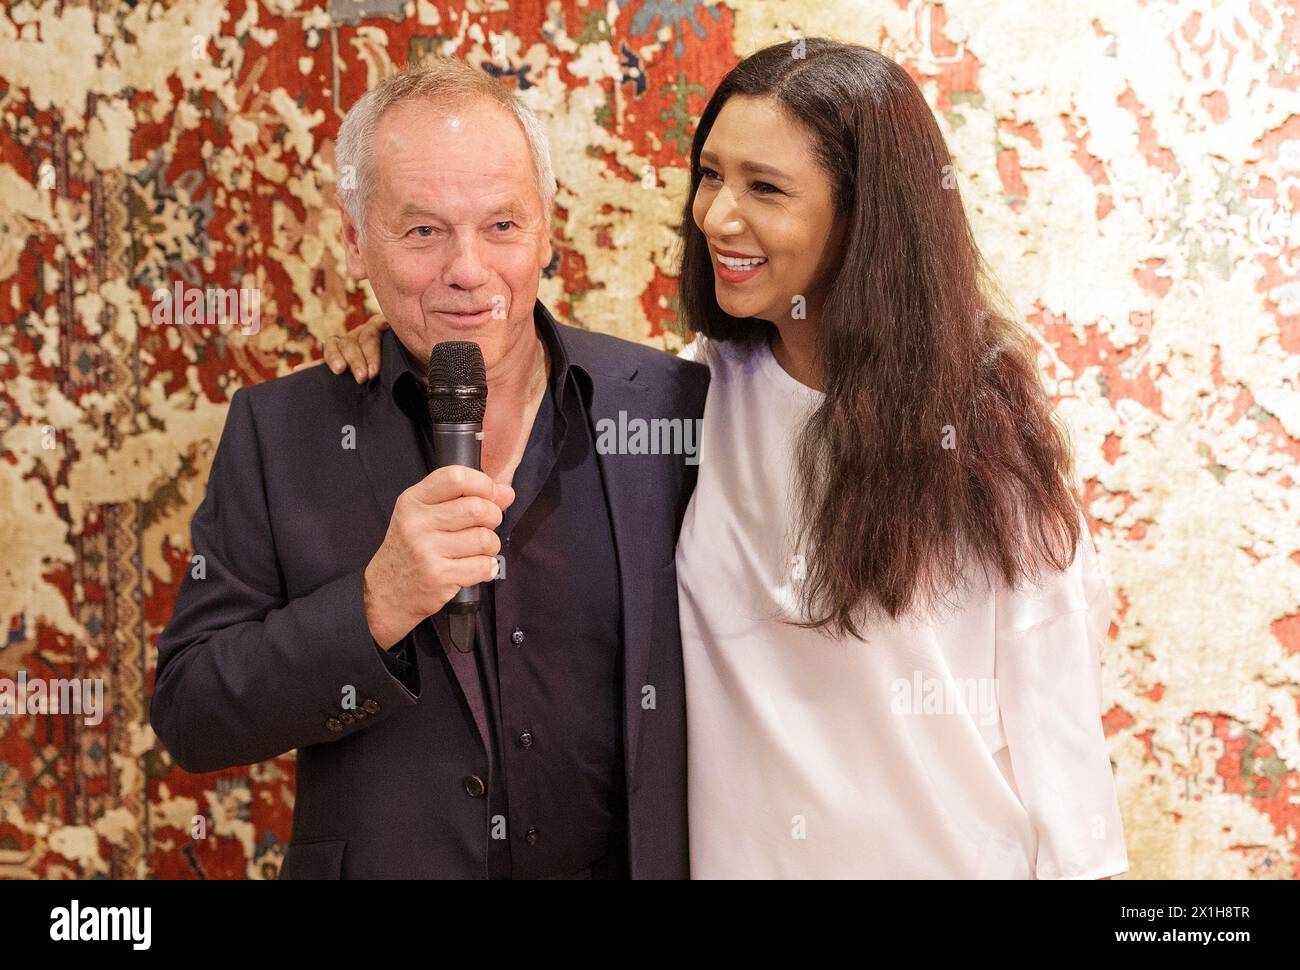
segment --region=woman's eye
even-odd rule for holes
[[[754,182],[753,186],[755,190],[763,194],[779,193],[782,191],[769,183],[761,182]]]
[[[701,175],[703,179],[710,180],[718,178],[718,174],[710,168],[702,167],[701,170]]]

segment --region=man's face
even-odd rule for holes
[[[544,213],[526,140],[518,122],[501,107],[484,100],[449,109],[423,100],[395,105],[382,116],[374,141],[374,190],[368,202],[364,235],[344,212],[345,249],[349,273],[356,279],[369,279],[382,313],[406,348],[423,363],[434,345],[447,339],[478,342],[490,371],[531,328],[540,271],[550,263],[549,213]]]

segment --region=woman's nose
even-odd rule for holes
[[[734,235],[744,230],[744,225],[739,216],[739,212],[735,197],[729,188],[724,186],[715,195],[706,214],[704,229],[706,235],[713,234],[723,236]]]

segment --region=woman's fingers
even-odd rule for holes
[[[339,346],[341,338],[337,337],[330,337],[325,343],[323,349],[324,361],[334,374],[341,374],[346,368],[348,363]]]
[[[383,331],[388,329],[388,324],[383,316],[377,314],[369,319],[366,324],[358,330],[356,335],[360,346],[360,351],[365,361],[368,377],[374,377],[380,371],[381,349],[381,338]]]
[[[355,336],[351,334],[345,334],[334,341],[340,350],[357,383],[365,383],[370,377],[368,363]]]
[[[350,368],[357,383],[364,383],[379,373],[382,353],[382,332],[390,328],[382,314],[376,314],[355,330],[329,339],[324,346],[324,360],[334,374],[341,374]]]

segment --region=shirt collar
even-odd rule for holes
[[[569,384],[574,385],[586,407],[590,408],[591,388],[591,377],[581,365],[572,363],[556,323],[550,313],[539,300],[534,305],[534,323],[536,331],[546,348],[550,363],[549,386],[557,410],[562,410]],[[390,328],[384,332],[381,339],[381,357],[380,382],[387,392],[400,402],[399,395],[409,395],[414,391],[424,395],[420,380],[424,375],[419,364]],[[410,385],[411,390],[403,390]]]

